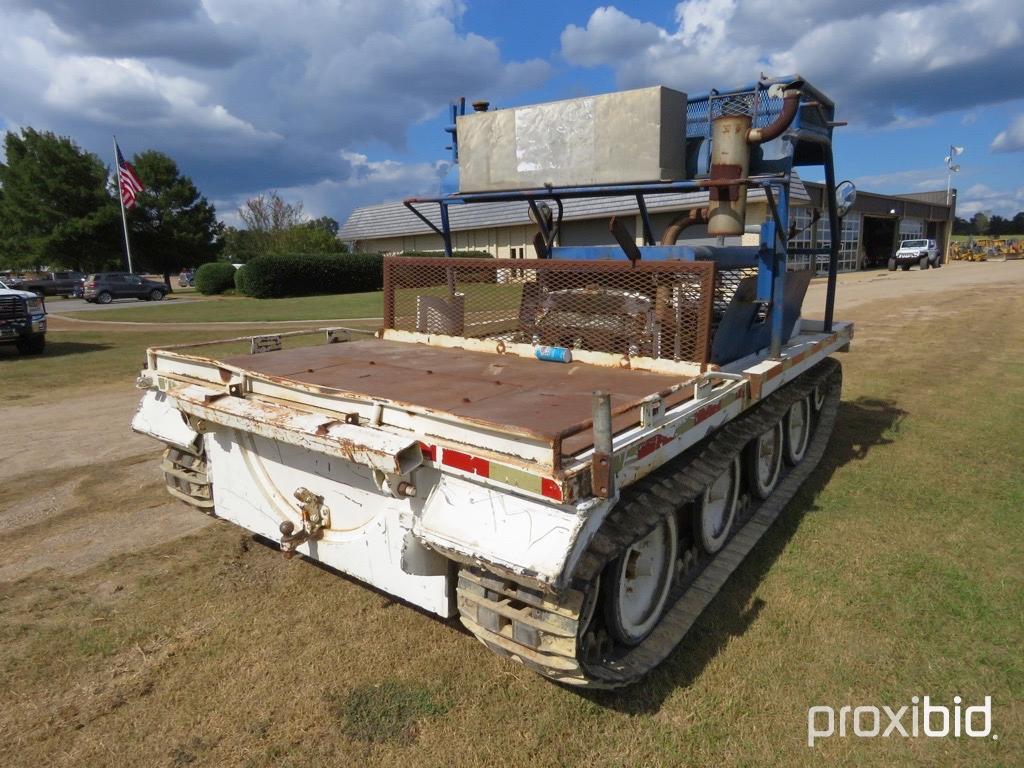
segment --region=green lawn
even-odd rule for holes
[[[261,332],[259,328],[242,328],[232,332],[218,331],[133,332],[105,331],[52,331],[48,333],[46,350],[41,356],[19,356],[13,345],[0,345],[0,406],[45,401],[67,389],[79,389],[86,383],[93,387],[132,382],[145,363],[145,352],[148,347],[202,341]],[[245,351],[244,345],[231,347],[216,347],[223,354],[226,349]]]
[[[557,686],[490,652],[458,627],[299,558],[289,562],[224,521],[182,540],[116,557],[79,575],[42,571],[0,588],[0,764],[7,766],[163,765],[326,766],[723,766],[1024,766],[1024,533],[1024,444],[1020,438],[1024,416],[1024,309],[1017,284],[869,302],[841,314],[860,323],[851,353],[843,356],[844,390],[837,428],[820,466],[667,661],[641,684],[620,692],[586,693]],[[899,707],[924,694],[947,706],[959,695],[970,705],[992,696],[993,738],[829,738],[807,747],[807,710],[813,705]],[[23,363],[42,387],[82,386],[134,375],[144,345],[183,334],[62,334],[54,342],[99,346]],[[1,378],[22,362],[1,354]]]
[[[91,321],[176,322],[192,323],[341,320],[353,318],[381,318],[383,311],[383,292],[360,293],[275,299],[259,299],[231,296],[210,297],[202,301],[176,304],[171,302],[159,306],[131,304],[102,310],[71,312],[66,316]],[[466,294],[466,311],[471,313],[514,310],[520,303],[522,285],[497,285],[493,283],[460,285],[460,290]],[[396,297],[396,312],[399,317],[415,317],[417,295],[445,296],[448,291],[442,285],[399,290]]]
[[[217,322],[257,322],[291,320],[330,320],[352,318],[376,318],[382,315],[382,292],[272,299],[258,299],[231,296],[213,297],[200,301],[176,304],[171,302],[157,306],[132,304],[101,310],[66,313],[70,317],[93,321],[176,322],[202,323]]]
[[[970,238],[979,239],[986,239],[992,237],[987,235],[952,235],[952,242],[967,242]],[[1012,235],[1007,235],[1001,236],[998,238],[1007,241],[1013,241],[1024,238],[1024,234],[1016,234]]]

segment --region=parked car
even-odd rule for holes
[[[15,343],[20,354],[37,354],[43,352],[45,347],[46,319],[45,300],[33,292],[11,289],[0,281],[0,343]]]
[[[927,239],[903,240],[894,256],[889,259],[888,267],[891,272],[898,267],[907,272],[915,263],[923,270],[933,267],[937,268],[941,266],[938,248],[935,240]]]
[[[71,271],[45,273],[38,277],[24,280],[18,285],[18,289],[28,291],[45,296],[54,296],[59,295],[72,296],[81,285],[85,277],[85,273]]]
[[[194,286],[194,270],[182,270],[178,277],[178,282],[180,287],[190,287]]]
[[[107,304],[115,299],[126,298],[135,298],[141,300],[161,301],[170,290],[165,283],[146,279],[132,273],[120,272],[93,273],[85,279],[83,296],[87,302]]]

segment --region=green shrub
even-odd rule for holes
[[[246,295],[257,298],[269,298],[324,294],[338,294],[373,291],[382,289],[382,258],[380,254],[291,254],[287,255],[267,254],[253,259],[246,264],[243,273],[238,279],[237,285]]]
[[[197,270],[195,274],[194,284],[197,291],[207,295],[218,294],[235,287],[235,269],[230,263],[222,262],[212,262],[201,265]]]
[[[234,278],[234,286],[237,293],[245,294],[247,295],[245,288],[245,279],[246,265],[244,264],[235,270]]]

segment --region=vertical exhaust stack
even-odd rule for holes
[[[800,91],[793,89],[782,92],[783,106],[776,120],[762,128],[752,128],[753,96],[749,94],[721,98],[711,104],[721,112],[712,122],[711,180],[718,182],[744,179],[749,174],[750,146],[773,140],[782,134],[792,122],[799,106]],[[740,236],[744,233],[747,189],[745,184],[710,186],[710,213],[708,221],[708,234],[712,236]]]
[[[747,176],[749,168],[750,150],[747,138],[752,126],[752,116],[747,95],[723,101],[723,113],[712,122],[712,141],[711,178],[716,181],[738,180]],[[747,192],[746,185],[712,186],[709,191],[710,207],[708,222],[708,234],[712,236],[741,236],[744,230]]]

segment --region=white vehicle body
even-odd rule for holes
[[[896,266],[905,267],[916,265],[923,265],[934,266],[938,263],[939,253],[936,241],[932,239],[919,238],[903,240],[895,255]]]
[[[280,541],[282,522],[300,529],[309,517],[302,491],[318,496],[317,514],[324,510],[325,526],[295,550],[443,617],[455,616],[455,564],[479,564],[552,592],[563,589],[588,543],[618,498],[599,498],[588,492],[593,447],[555,462],[541,442],[476,423],[459,422],[447,414],[362,393],[329,391],[256,370],[256,360],[271,365],[277,352],[253,355],[254,368],[198,355],[195,346],[148,350],[148,365],[138,382],[146,390],[132,429],[184,450],[205,449],[216,515],[268,539]],[[850,323],[835,323],[832,333],[822,333],[814,322],[803,321],[777,361],[762,353],[736,362],[717,372],[701,372],[689,363],[650,360],[646,369],[679,377],[681,402],[651,394],[636,426],[613,436],[614,486],[623,487],[653,471],[836,351],[847,348],[853,335]],[[530,345],[506,345],[498,353],[493,342],[384,330],[382,340],[347,341],[346,345],[407,344],[409,353],[455,347],[484,361],[533,355]],[[622,361],[614,355],[587,353],[579,366],[597,368],[602,375]],[[540,376],[566,366],[530,360]],[[635,360],[636,375],[642,375],[646,361]],[[350,336],[331,329],[330,338]]]

